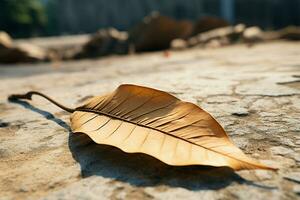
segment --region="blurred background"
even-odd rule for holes
[[[176,19],[186,19],[195,21],[204,16],[217,16],[222,18],[233,24],[239,23],[243,23],[249,26],[255,25],[267,30],[272,29],[278,29],[290,25],[300,25],[300,0],[171,0],[112,0],[108,1],[104,0],[89,0],[85,1],[79,0],[0,0],[0,29],[7,32],[12,36],[18,38],[37,36],[47,36],[73,34],[92,33],[101,28],[114,27],[120,30],[128,30],[140,21],[144,16],[148,15],[153,11],[157,11],[164,15],[172,17]]]
[[[115,54],[130,54],[138,52],[153,51],[172,49],[176,50],[194,47],[220,47],[238,43],[245,43],[250,46],[255,43],[281,39],[294,40],[300,40],[300,0],[160,0],[89,0],[85,1],[79,0],[0,0],[0,63],[10,63],[44,61],[68,60],[86,58],[92,58]]]

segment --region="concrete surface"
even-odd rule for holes
[[[0,200],[19,199],[151,199],[262,199],[298,199],[300,194],[300,78],[300,43],[282,42],[273,42],[248,48],[244,46],[234,46],[217,49],[192,49],[179,52],[171,52],[168,58],[163,52],[121,57],[114,56],[95,60],[85,60],[60,63],[43,63],[32,65],[0,66]],[[227,168],[216,168],[195,166],[187,167],[174,167],[168,166],[150,157],[140,154],[127,154],[113,147],[97,145],[84,135],[73,135],[69,130],[69,115],[38,96],[31,102],[8,103],[6,99],[9,94],[37,90],[45,93],[62,103],[75,107],[88,97],[105,93],[113,90],[121,83],[133,83],[152,87],[167,91],[186,101],[190,101],[197,104],[209,112],[221,123],[232,139],[243,151],[265,163],[279,168],[278,172],[258,170],[234,172]]]

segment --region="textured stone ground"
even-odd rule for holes
[[[268,199],[298,199],[300,194],[300,62],[300,43],[278,42],[258,45],[251,48],[240,46],[203,50],[197,49],[171,53],[170,57],[165,57],[162,52],[140,55],[120,57],[112,57],[96,60],[88,60],[51,64],[8,66],[0,66],[0,199],[131,199]],[[150,157],[140,154],[127,154],[113,147],[97,145],[84,135],[73,135],[69,130],[69,114],[38,97],[31,102],[8,103],[5,98],[11,93],[25,92],[29,90],[38,90],[48,94],[59,101],[70,106],[78,105],[89,96],[101,94],[114,90],[120,83],[131,83],[149,86],[167,91],[184,100],[194,102],[212,114],[224,127],[234,142],[245,152],[267,164],[278,167],[280,171],[276,172],[259,170],[234,172],[227,168],[191,167],[174,167],[168,166]]]

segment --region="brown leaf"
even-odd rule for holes
[[[130,153],[139,152],[150,155],[168,164],[178,166],[191,165],[227,166],[236,170],[247,169],[275,169],[261,164],[255,160],[248,157],[238,148],[231,142],[224,130],[214,118],[208,113],[192,103],[184,102],[173,96],[165,92],[145,87],[133,85],[120,85],[113,93],[103,96],[94,97],[87,101],[83,106],[76,108],[74,113],[71,116],[71,126],[74,133],[81,132],[86,134],[99,144],[103,144],[112,145]]]

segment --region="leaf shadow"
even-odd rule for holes
[[[42,110],[32,105],[25,101],[21,100],[12,100],[14,101],[9,101],[9,102],[18,104],[24,107],[25,108],[37,113],[41,115],[47,119],[54,122],[63,128],[71,132],[71,129],[69,125],[65,122],[60,119],[56,118],[54,115],[49,112]]]
[[[244,184],[270,190],[277,188],[268,186],[261,185],[243,178],[234,172],[231,168],[225,167],[195,166],[187,166],[181,167],[168,165],[150,156],[139,153],[126,153],[115,147],[107,145],[100,145],[93,142],[87,135],[80,133],[72,133],[69,125],[60,119],[56,118],[53,114],[35,107],[25,101],[20,100],[16,100],[12,102],[23,106],[25,108],[40,114],[47,119],[52,121],[69,131],[68,145],[74,159],[80,164],[81,170],[81,175],[83,178],[91,176],[100,176],[128,183],[135,186],[156,186],[165,185],[171,187],[179,187],[191,190],[216,190],[227,187],[233,183]]]
[[[217,167],[201,166],[192,166],[178,167],[168,165],[150,156],[139,153],[126,153],[119,149],[108,145],[100,145],[93,142],[87,135],[79,133],[69,135],[69,146],[74,158],[80,163],[82,176],[87,177],[95,175],[110,178],[131,184],[135,186],[154,186],[165,185],[173,187],[182,187],[190,190],[211,189],[218,189],[223,188],[229,185],[233,182],[244,183],[247,181],[242,178],[231,169],[226,167],[215,168]]]

